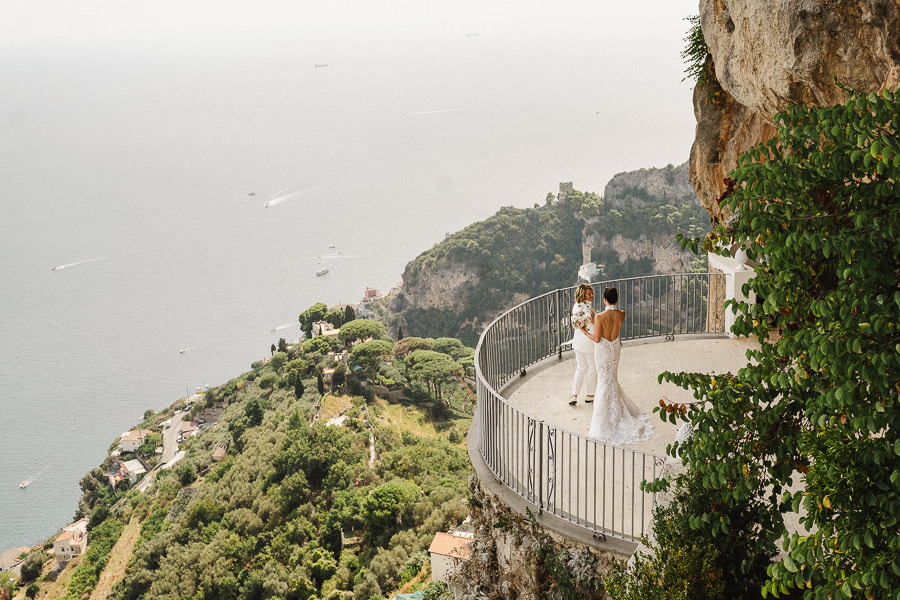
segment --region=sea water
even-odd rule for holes
[[[309,7],[280,15],[262,7],[227,13],[233,20],[204,36],[175,19],[144,29],[82,29],[78,22],[42,38],[43,21],[18,18],[36,34],[22,36],[8,17],[0,41],[0,364],[0,549],[42,542],[73,518],[82,475],[102,462],[112,442],[151,409],[159,410],[197,389],[226,382],[269,354],[270,344],[299,337],[297,315],[314,302],[354,303],[369,286],[383,291],[399,281],[405,264],[452,232],[508,206],[532,207],[565,181],[598,194],[615,172],[685,161],[694,129],[689,87],[681,82],[681,19],[697,7],[667,3],[628,10],[595,1],[540,7],[517,3],[393,3],[333,6],[322,16]],[[128,10],[117,3],[90,2],[93,11]]]

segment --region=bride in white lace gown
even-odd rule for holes
[[[618,292],[613,288],[607,288],[603,294],[606,307],[604,311],[595,315],[594,330],[591,334],[586,334],[595,342],[594,355],[598,381],[589,436],[604,443],[614,445],[631,444],[648,439],[652,431],[648,415],[644,414],[625,395],[618,382],[618,368],[621,349],[620,333],[626,312],[617,309]]]

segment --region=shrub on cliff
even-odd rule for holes
[[[693,600],[737,600],[758,598],[760,589],[766,577],[766,569],[776,549],[773,543],[763,537],[755,520],[754,500],[725,507],[717,495],[704,488],[701,476],[695,470],[684,477],[672,501],[654,508],[652,523],[653,541],[648,543],[649,553],[638,552],[629,566],[616,568],[603,583],[613,600],[667,600],[673,598],[689,598]],[[714,534],[710,528],[692,529],[692,522],[714,510],[732,524],[727,533]]]

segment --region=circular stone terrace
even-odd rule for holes
[[[682,403],[695,401],[690,391],[657,380],[661,372],[733,373],[748,364],[747,351],[757,346],[755,341],[726,335],[723,305],[728,282],[725,275],[708,273],[667,275],[594,283],[596,298],[606,286],[619,289],[619,307],[627,312],[618,379],[627,396],[650,416],[653,432],[648,440],[633,445],[611,446],[587,438],[593,404],[585,404],[583,391],[576,406],[568,405],[576,363],[568,343],[573,333],[569,317],[575,288],[557,290],[528,301],[503,314],[483,331],[476,353],[477,412],[468,440],[470,458],[483,485],[521,515],[529,508],[540,524],[578,541],[628,555],[636,548],[640,536],[648,533],[655,495],[640,491],[640,482],[661,476],[674,460],[665,454],[666,446],[675,440],[677,427],[651,413],[660,401]]]

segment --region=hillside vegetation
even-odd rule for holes
[[[460,379],[471,366],[472,349],[453,339],[406,338],[396,343],[384,335],[384,326],[375,321],[356,319],[343,324],[338,341],[320,336],[291,347],[282,342],[270,360],[254,363],[252,370],[208,392],[189,407],[181,400],[175,408],[188,410],[187,418],[220,409],[217,421],[183,442],[184,458],[156,473],[154,483],[143,493],[122,483],[114,491],[99,468],[85,476],[79,512],[90,518],[88,553],[72,562],[65,598],[83,598],[99,586],[107,588],[119,578],[108,597],[119,599],[323,599],[368,600],[386,595],[401,587],[422,589],[429,584],[430,564],[425,553],[435,533],[460,525],[466,517],[466,485],[470,467],[464,441],[473,409],[470,390]],[[159,430],[175,410],[149,411],[141,427]],[[55,588],[39,568],[28,576],[35,594]],[[220,463],[212,460],[215,448],[229,449]],[[130,521],[128,543],[115,544]],[[375,388],[391,393],[392,401],[375,395]],[[118,565],[116,574],[103,572],[107,563]],[[317,304],[300,317],[319,312]]]

